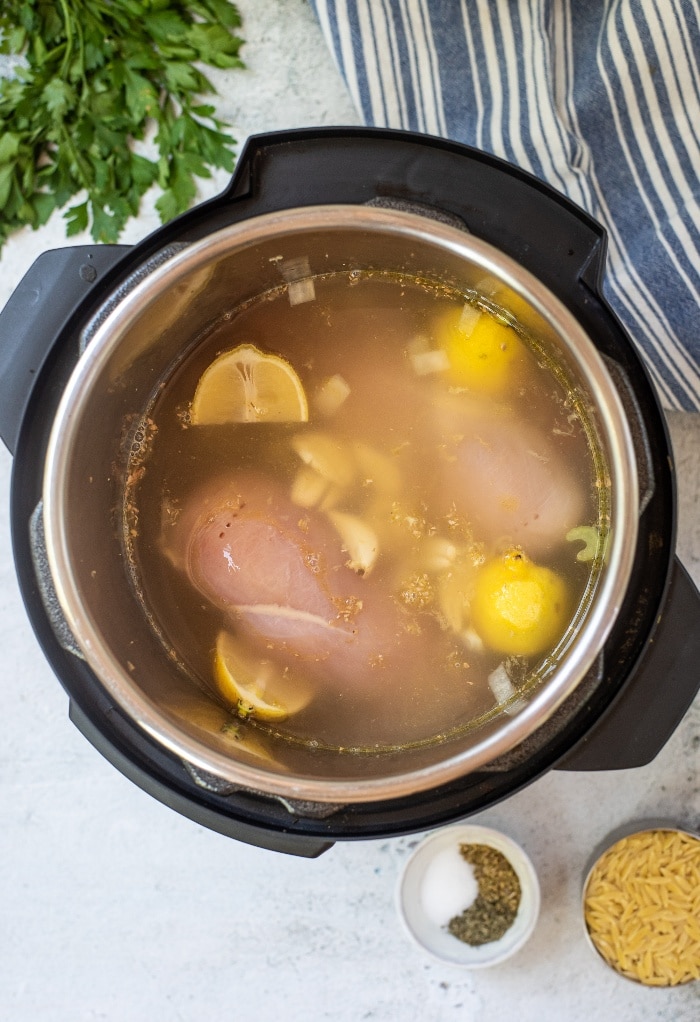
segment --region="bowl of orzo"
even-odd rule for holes
[[[672,826],[660,825],[630,828],[606,847],[587,874],[583,890],[583,916],[589,943],[601,958],[620,975],[647,986],[670,987],[700,979],[700,835]]]

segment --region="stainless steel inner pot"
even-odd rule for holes
[[[593,343],[561,302],[531,274],[497,250],[456,227],[401,210],[327,204],[270,214],[227,227],[186,248],[156,269],[101,318],[65,390],[54,421],[46,458],[43,493],[47,553],[53,584],[67,623],[88,663],[118,706],[153,738],[195,768],[250,789],[293,799],[345,803],[390,799],[433,788],[478,769],[517,746],[547,720],[586,676],[612,627],[626,591],[635,549],[639,503],[634,451],[624,411],[609,374]],[[117,523],[125,463],[121,446],[131,423],[142,414],[155,388],[204,328],[241,303],[290,279],[290,266],[295,277],[338,271],[375,269],[417,275],[470,290],[498,290],[500,304],[517,303],[519,324],[538,338],[557,363],[587,415],[610,480],[610,537],[594,600],[559,652],[556,667],[529,691],[517,714],[499,713],[480,728],[425,747],[380,755],[344,755],[280,743],[273,760],[257,758],[221,731],[223,711],[175,666],[149,625],[130,583]]]

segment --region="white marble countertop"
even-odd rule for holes
[[[67,697],[42,656],[21,603],[12,562],[9,531],[10,455],[0,450],[0,906],[0,1018],[13,1022],[199,1022],[246,1018],[259,1022],[460,1020],[470,1022],[586,1022],[594,1016],[604,1022],[696,1022],[700,1015],[700,987],[670,990],[643,989],[610,973],[586,946],[579,910],[582,872],[592,850],[619,823],[651,817],[671,817],[696,828],[700,821],[700,698],[654,762],[644,768],[610,773],[552,773],[474,820],[496,826],[520,842],[532,858],[542,883],[542,911],[534,936],[514,959],[489,971],[473,972],[437,963],[413,946],[402,930],[395,908],[396,881],[407,855],[422,835],[337,844],[316,860],[299,859],[251,847],[201,828],[143,793],[96,753],[67,719]],[[294,126],[359,123],[305,0],[241,0],[249,71],[218,75],[221,113],[241,142],[251,133]],[[700,418],[675,413],[669,416],[680,485],[678,553],[700,584]],[[37,233],[23,233],[10,240],[0,261],[0,308],[37,254],[66,243],[59,220]],[[133,243],[158,225],[149,204],[122,240]],[[217,192],[224,183],[219,176],[205,194]]]

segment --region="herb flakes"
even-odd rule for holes
[[[514,922],[521,900],[521,886],[517,875],[511,864],[501,852],[491,846],[479,844],[460,844],[460,852],[464,859],[472,865],[478,886],[478,894],[472,905],[449,921],[448,928],[451,934],[469,945],[478,946],[500,939]]]

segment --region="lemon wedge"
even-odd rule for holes
[[[173,714],[189,728],[206,731],[208,742],[213,737],[226,745],[236,746],[236,753],[243,753],[250,757],[277,766],[275,759],[260,734],[254,734],[246,724],[232,715],[231,711],[204,697],[201,692],[188,698],[181,696],[168,707]]]
[[[218,635],[214,659],[214,679],[218,690],[224,700],[238,716],[244,719],[253,717],[264,721],[281,721],[304,707],[310,701],[310,694],[307,688],[299,679],[289,677],[284,670],[272,661],[259,659],[247,655],[247,651],[233,635],[223,631]]]
[[[466,304],[463,309],[452,310],[440,320],[436,327],[436,340],[446,355],[449,368],[449,375],[455,384],[489,396],[497,396],[505,393],[516,380],[518,368],[523,355],[523,345],[514,329],[498,321],[494,316]]]
[[[261,351],[253,345],[243,344],[218,356],[202,375],[197,386],[190,410],[190,421],[195,425],[213,425],[249,422],[308,422],[308,404],[304,389],[294,368],[282,357]]]
[[[549,568],[534,563],[517,547],[485,563],[477,573],[471,607],[474,626],[482,641],[492,649],[506,654],[527,656],[542,653],[553,645],[563,633],[570,613],[570,597],[563,579]]]

